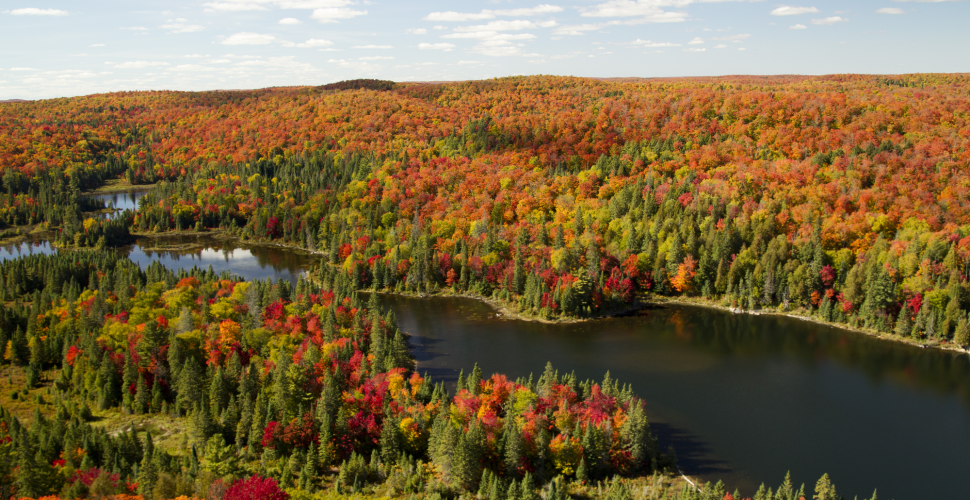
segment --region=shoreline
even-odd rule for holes
[[[393,295],[415,298],[423,298],[436,296],[468,298],[482,301],[494,308],[504,318],[548,324],[565,324],[586,322],[626,316],[649,307],[673,304],[710,308],[734,314],[763,315],[782,316],[888,341],[901,343],[920,348],[931,348],[958,353],[968,353],[968,351],[953,344],[926,343],[845,324],[828,322],[817,318],[792,312],[784,312],[769,310],[749,310],[724,306],[707,299],[657,296],[639,297],[631,307],[586,318],[563,318],[547,319],[525,314],[512,310],[507,303],[501,300],[472,293],[457,293],[442,289],[435,292],[417,293],[367,289],[358,289],[359,292]],[[188,231],[156,233],[132,233],[133,236],[153,238],[171,236],[198,236],[211,235],[220,239],[235,240],[246,245],[254,245],[284,248],[313,255],[327,255],[321,251],[284,243],[245,239],[224,229],[212,229],[204,232]]]
[[[748,310],[723,306],[704,299],[698,299],[692,300],[679,297],[655,297],[647,303],[650,304],[660,305],[667,304],[674,304],[716,309],[734,314],[744,314],[756,316],[780,316],[813,323],[857,334],[861,334],[881,340],[901,343],[920,348],[931,348],[965,354],[969,351],[953,344],[925,343],[909,338],[900,337],[893,334],[888,334],[869,329],[854,327],[846,324],[829,322],[816,318],[791,312],[784,312],[768,310]]]
[[[154,188],[158,184],[147,184],[135,185],[129,184],[122,179],[109,179],[105,184],[94,189],[80,192],[81,196],[93,196],[107,194],[131,192],[147,192]]]

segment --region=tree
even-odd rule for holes
[[[257,475],[235,481],[224,493],[223,500],[287,500],[290,496],[280,488],[276,480]]]
[[[904,304],[898,316],[895,329],[896,336],[905,337],[909,337],[913,329],[910,317],[910,312],[907,305]]]
[[[970,327],[966,318],[961,318],[958,322],[954,334],[954,343],[965,348],[970,344]]]
[[[466,489],[471,489],[479,478],[481,474],[481,448],[479,443],[481,432],[477,424],[473,424],[467,433],[460,433],[457,443],[454,448],[450,473],[455,482]]]
[[[57,487],[57,474],[53,467],[45,458],[39,450],[35,450],[27,439],[19,444],[19,456],[17,473],[15,477],[15,483],[18,496],[24,497],[38,498],[48,494]]]
[[[141,462],[139,466],[137,479],[138,483],[138,493],[150,499],[159,472],[156,467],[154,459],[155,451],[152,434],[146,431],[145,442]]]
[[[394,464],[401,450],[399,434],[397,427],[397,421],[392,417],[390,413],[386,413],[383,421],[380,439],[380,448],[381,458],[385,466]]]
[[[826,472],[818,481],[815,486],[813,500],[838,500],[839,498],[834,485],[831,482],[827,473]]]

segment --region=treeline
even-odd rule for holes
[[[577,194],[595,196],[569,210],[531,210],[526,219],[511,225],[506,219],[513,207],[499,195],[482,219],[423,218],[417,209],[408,218],[405,205],[391,203],[408,159],[400,157],[341,157],[339,153],[319,151],[311,156],[278,157],[200,172],[159,188],[134,218],[139,229],[222,228],[248,238],[278,241],[323,252],[326,272],[344,272],[357,289],[432,292],[445,289],[503,299],[524,313],[550,318],[600,315],[629,306],[644,291],[669,296],[701,296],[736,308],[798,310],[822,319],[924,340],[970,343],[967,315],[970,304],[966,265],[970,246],[970,227],[949,226],[939,231],[915,217],[898,224],[881,215],[873,220],[878,232],[864,245],[845,247],[824,231],[826,219],[820,214],[806,233],[792,233],[791,208],[780,202],[752,203],[698,189],[708,180],[698,173],[642,171],[643,162],[683,154],[693,147],[688,139],[675,138],[630,143],[613,156],[602,156],[590,169],[577,172]],[[816,158],[820,165],[839,160],[855,164],[906,151],[910,145],[885,143]],[[555,180],[571,174],[557,171]],[[701,137],[700,146],[714,139]],[[442,174],[423,172],[430,179]]]
[[[324,85],[317,88],[324,90],[347,90],[366,89],[380,91],[387,91],[395,89],[396,83],[392,81],[372,79],[356,79],[354,80],[347,80]]]

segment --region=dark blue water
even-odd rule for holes
[[[786,317],[737,315],[699,307],[675,306],[649,310],[637,316],[571,324],[545,324],[501,318],[490,305],[471,299],[434,297],[421,299],[384,295],[381,301],[395,311],[401,328],[409,333],[420,368],[440,380],[455,381],[459,369],[469,370],[477,361],[486,373],[503,372],[513,377],[540,374],[548,360],[563,372],[574,371],[582,378],[601,379],[608,369],[614,379],[630,384],[647,403],[651,426],[663,449],[673,444],[685,473],[713,481],[720,479],[750,495],[762,481],[776,487],[787,471],[810,488],[823,473],[829,473],[845,497],[869,498],[876,487],[883,499],[965,498],[962,477],[970,462],[970,355],[918,348]],[[292,282],[319,257],[292,250],[198,237],[143,238],[123,251],[143,267],[156,260],[173,269],[211,266],[216,272],[229,271],[248,279],[283,278]],[[0,247],[0,259],[52,250],[45,242]],[[175,251],[154,249],[189,244]]]
[[[645,315],[571,324],[546,324],[501,318],[487,303],[463,298],[411,298],[384,295],[383,303],[394,310],[402,330],[411,333],[420,370],[449,382],[478,362],[485,373],[502,372],[514,377],[541,374],[548,360],[564,373],[574,370],[583,379],[601,380],[607,370],[622,383],[628,383],[646,401],[652,428],[664,448],[673,444],[684,472],[712,481],[721,480],[751,496],[761,481],[776,487],[787,472],[811,488],[823,473],[829,473],[845,498],[869,498],[876,487],[885,499],[962,498],[965,488],[960,480],[970,463],[970,358],[967,354],[917,348],[786,317],[738,315],[701,307],[674,306],[650,310]]]

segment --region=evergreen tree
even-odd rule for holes
[[[965,348],[970,344],[970,327],[966,318],[960,318],[957,324],[954,334],[954,343]]]
[[[139,494],[150,499],[153,489],[158,478],[158,471],[154,460],[155,454],[155,450],[152,436],[150,432],[146,432],[145,441],[142,458],[139,466],[137,480]]]

